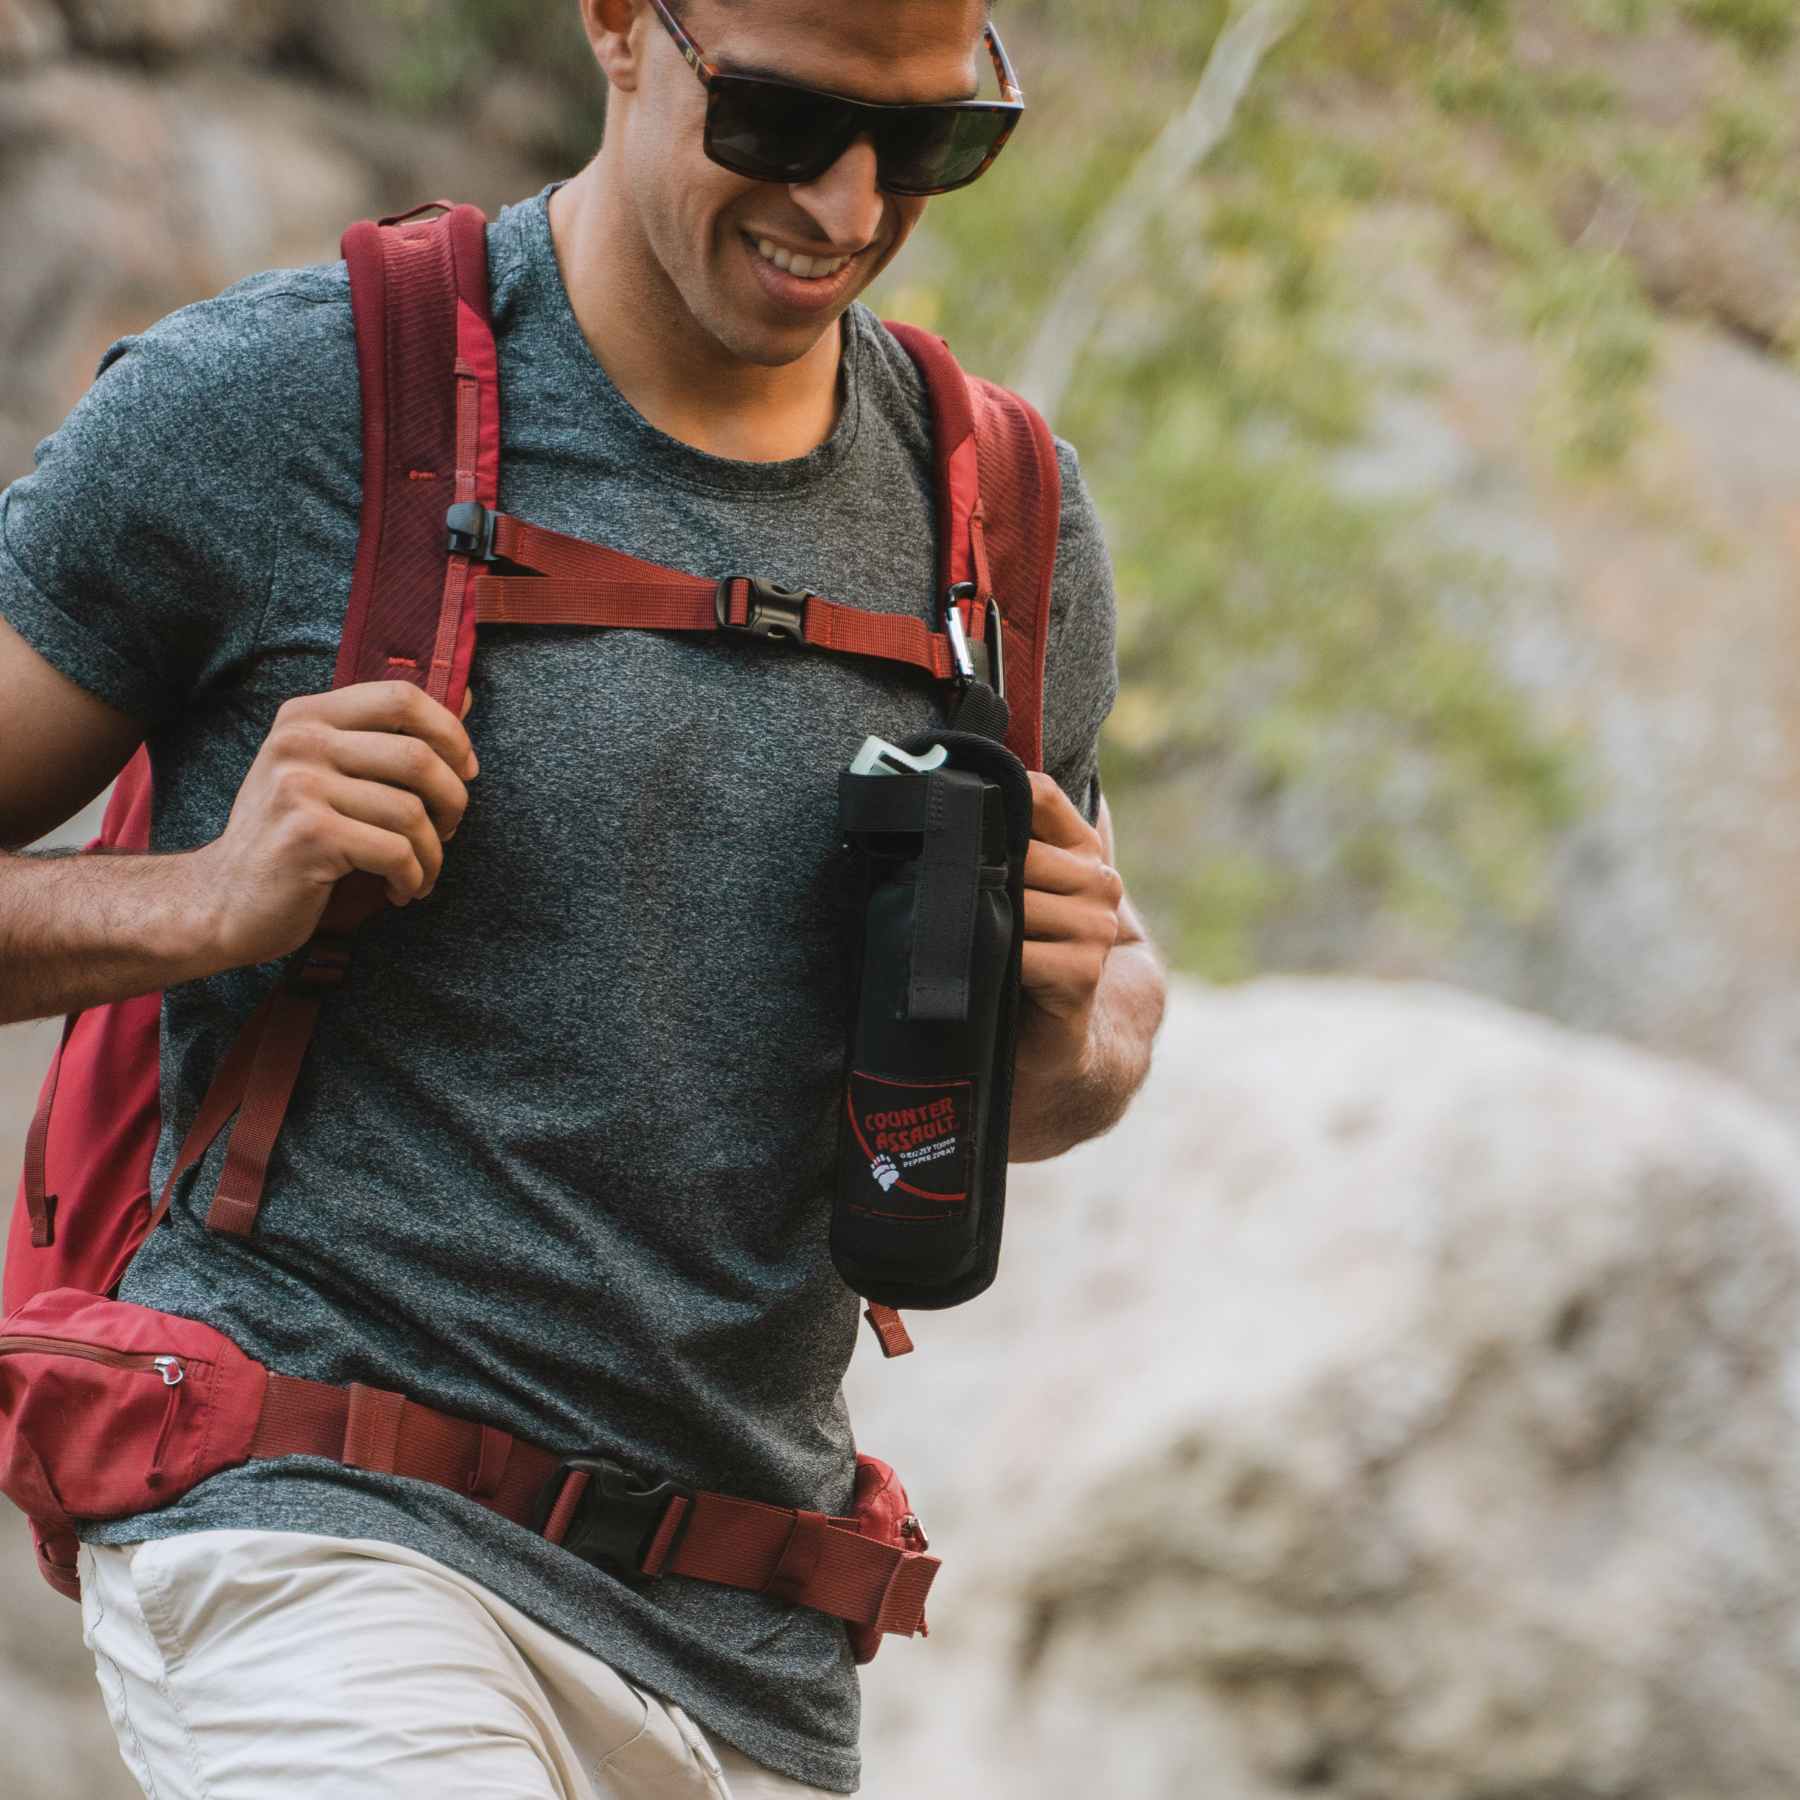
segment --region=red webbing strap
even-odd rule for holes
[[[500,514],[494,515],[494,555],[537,575],[484,575],[474,583],[475,615],[481,624],[553,625],[699,632],[719,629],[716,581],[679,572],[595,543]],[[905,663],[944,681],[954,672],[950,638],[916,616],[867,611],[808,594],[803,607],[801,639],[808,647]],[[728,580],[726,619],[739,627],[748,622],[751,588],[745,577]],[[984,641],[986,621],[978,609],[969,619],[971,642]]]
[[[864,1537],[855,1518],[840,1519],[702,1491],[672,1500],[646,1554],[643,1574],[683,1576],[765,1593],[887,1632],[912,1635],[922,1627],[926,1598],[941,1559]],[[346,1388],[271,1373],[259,1423],[249,1451],[252,1459],[311,1454],[367,1470],[427,1481],[470,1497],[516,1523],[534,1530],[540,1502],[563,1459],[496,1429],[446,1415],[389,1392],[353,1383]],[[560,1543],[586,1493],[588,1475],[573,1471],[557,1495],[543,1535]]]
[[[871,1301],[865,1309],[864,1316],[874,1333],[884,1357],[889,1359],[911,1353],[915,1347],[900,1313],[895,1308]]]
[[[226,1163],[205,1222],[208,1229],[248,1237],[260,1210],[270,1160],[318,1015],[319,1001],[315,995],[300,996],[284,988],[271,996],[269,1013],[260,1038],[230,1140]]]
[[[65,1053],[81,1013],[68,1015],[25,1141],[22,1192],[30,1223],[30,1242],[35,1249],[49,1247],[54,1241],[56,1197],[47,1193],[46,1156],[49,1126]]]
[[[250,1448],[252,1459],[310,1454],[368,1470],[431,1482],[475,1499],[529,1529],[541,1494],[560,1466],[560,1459],[493,1427],[455,1418],[388,1392],[356,1384],[345,1387],[271,1374],[259,1424]]]
[[[762,1592],[888,1632],[914,1635],[923,1623],[926,1598],[941,1559],[862,1536],[857,1521],[774,1507],[712,1493],[695,1493],[685,1531],[661,1572]]]
[[[168,1211],[179,1179],[201,1161],[240,1105],[263,1030],[275,1001],[272,994],[250,1015],[220,1063],[178,1153],[147,1228],[154,1231]]]

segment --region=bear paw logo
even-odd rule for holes
[[[872,1175],[885,1194],[900,1180],[899,1172],[892,1161],[885,1153],[876,1157],[870,1165]]]

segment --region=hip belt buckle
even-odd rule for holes
[[[693,1514],[694,1491],[670,1480],[648,1481],[611,1459],[565,1459],[543,1490],[534,1513],[533,1530],[544,1535],[571,1478],[583,1474],[589,1477],[558,1540],[561,1547],[634,1586],[657,1578],[679,1545]],[[652,1568],[645,1566],[673,1502],[683,1502],[676,1527]]]

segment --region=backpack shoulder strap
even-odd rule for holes
[[[489,309],[485,217],[473,206],[458,206],[433,221],[361,221],[345,234],[343,249],[350,276],[363,407],[363,495],[359,549],[333,686],[398,677],[411,680],[455,711],[460,706],[476,638],[468,591],[477,567],[472,558],[447,554],[446,514],[451,505],[498,502],[500,440],[498,362]]]
[[[474,559],[450,551],[445,518],[451,505],[496,502],[500,475],[498,362],[489,309],[485,217],[477,208],[441,203],[445,217],[419,221],[414,214],[351,226],[342,244],[351,284],[363,421],[363,492],[358,553],[332,686],[395,678],[410,680],[454,711],[460,707],[475,643]],[[224,1168],[207,1220],[209,1228],[247,1236],[260,1212],[270,1159],[326,994],[342,986],[349,975],[353,932],[385,905],[381,880],[360,872],[341,881],[312,941],[296,954],[281,984],[252,1017],[223,1063],[167,1179],[156,1217],[167,1207],[178,1177],[200,1159],[235,1111]]]
[[[970,582],[979,601],[995,600],[1003,623],[1004,695],[1011,713],[1004,741],[1029,769],[1043,767],[1043,690],[1053,577],[1061,510],[1060,470],[1051,429],[1036,408],[1007,389],[966,375],[943,340],[914,326],[888,326],[924,376],[932,412],[940,540],[940,583],[945,594]]]

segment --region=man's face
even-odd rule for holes
[[[617,150],[653,268],[674,292],[664,296],[734,358],[759,365],[782,366],[806,355],[894,257],[925,211],[926,199],[886,195],[876,187],[876,153],[866,139],[853,144],[833,167],[807,185],[753,182],[714,163],[703,152],[706,92],[648,5],[632,29],[639,48],[637,84],[608,127],[622,132]],[[686,0],[674,8],[709,63],[722,71],[771,76],[875,102],[941,101],[973,97],[987,58],[981,41],[986,9],[979,0]]]

